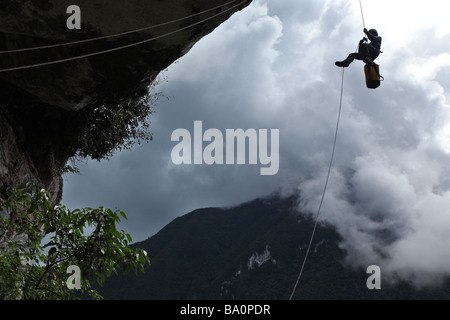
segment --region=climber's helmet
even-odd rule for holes
[[[371,29],[370,28],[369,33],[375,36],[378,36],[378,33],[376,29]]]

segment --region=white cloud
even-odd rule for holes
[[[163,225],[178,215],[202,206],[228,206],[265,195],[278,188],[295,183],[300,187],[305,200],[302,209],[315,213],[321,197],[332,145],[339,101],[341,72],[333,63],[353,51],[363,35],[358,1],[294,0],[256,1],[195,45],[193,49],[167,72],[168,83],[161,87],[173,99],[159,105],[154,123],[155,140],[148,145],[103,163],[101,168],[91,165],[82,170],[92,177],[89,184],[69,176],[67,198],[82,198],[105,205],[109,203],[122,209],[131,208],[130,225],[138,235],[138,240],[150,235],[145,231],[153,224]],[[335,160],[321,218],[335,226],[344,238],[342,245],[348,252],[348,261],[365,266],[376,264],[398,277],[411,278],[420,283],[450,273],[450,258],[445,250],[450,243],[450,170],[449,92],[450,48],[447,24],[448,0],[438,1],[362,1],[367,26],[377,28],[383,37],[383,53],[378,60],[385,80],[377,90],[366,90],[362,63],[356,61],[346,70],[342,115]],[[261,178],[258,166],[204,166],[176,167],[169,162],[171,147],[170,135],[175,128],[192,128],[194,120],[202,120],[205,127],[218,129],[255,128],[280,129],[280,169],[277,176]],[[79,190],[82,182],[85,194]]]

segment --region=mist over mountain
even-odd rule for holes
[[[432,4],[385,1],[365,2],[367,22],[383,35],[383,54],[378,61],[386,81],[377,91],[366,90],[361,67],[351,66],[345,73],[345,91],[340,91],[341,70],[333,63],[354,49],[361,35],[360,2],[301,0],[254,1],[184,0],[76,1],[82,12],[81,30],[66,29],[68,0],[5,0],[0,2],[0,50],[2,54],[0,78],[0,199],[5,198],[9,189],[22,183],[37,182],[50,193],[55,203],[63,200],[70,208],[104,206],[124,210],[130,219],[121,225],[140,240],[161,231],[134,246],[142,246],[150,255],[152,265],[143,276],[121,275],[108,281],[101,293],[111,299],[288,299],[306,251],[329,162],[339,94],[343,99],[343,112],[330,179],[317,233],[295,299],[369,299],[446,298],[450,269],[450,166],[450,120],[448,71],[450,64],[447,1],[437,0]],[[197,121],[222,132],[239,129],[274,130],[281,135],[275,175],[261,176],[259,166],[176,165],[170,157],[173,146],[171,135],[177,129],[190,130]],[[149,87],[165,68],[170,81],[157,87],[176,98],[162,102],[156,115],[146,99]],[[152,143],[129,150],[125,148],[136,141],[135,129],[149,124],[141,119],[152,119]],[[368,290],[366,285],[368,265],[381,267],[382,290]],[[278,189],[299,190],[300,196],[260,198]],[[78,157],[89,162],[78,174],[67,162]],[[15,52],[23,48],[55,46],[44,50]],[[100,41],[61,45],[96,38]],[[0,249],[11,239],[1,239]],[[9,213],[0,210],[0,219]],[[404,14],[406,4],[411,14]]]
[[[299,211],[316,213],[329,163],[339,102],[342,70],[333,64],[354,50],[363,35],[359,1],[280,0],[276,1],[254,0],[249,6],[237,13],[197,44],[166,72],[169,81],[160,87],[173,99],[162,101],[152,123],[155,134],[153,142],[98,164],[94,161],[83,167],[81,175],[70,175],[65,179],[64,201],[71,207],[104,205],[121,209],[131,217],[124,226],[137,242],[154,234],[174,218],[198,208],[231,206],[265,196],[277,189],[301,189],[303,198]],[[439,285],[442,279],[450,275],[450,217],[449,212],[450,196],[449,107],[448,80],[449,56],[448,1],[436,0],[433,4],[382,1],[362,1],[368,28],[376,28],[383,38],[382,53],[377,60],[385,80],[377,90],[366,89],[362,64],[356,61],[345,71],[341,118],[334,160],[321,219],[334,226],[343,239],[340,245],[346,250],[348,262],[363,268],[370,264],[381,265],[385,279],[389,274],[420,286]],[[229,129],[279,129],[279,169],[276,175],[260,176],[260,165],[176,165],[171,160],[171,152],[177,143],[171,142],[171,134],[178,129],[186,129],[192,133],[195,121],[202,121],[204,130],[212,128],[224,132]],[[404,15],[405,5],[413,14]]]

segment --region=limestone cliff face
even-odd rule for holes
[[[56,201],[60,201],[62,196],[62,181],[59,168],[70,156],[62,142],[68,133],[60,128],[69,126],[71,118],[75,117],[85,108],[124,101],[143,94],[157,74],[187,52],[201,38],[212,31],[234,13],[250,4],[252,0],[129,0],[125,1],[107,0],[1,0],[0,5],[0,51],[5,51],[64,43],[112,35],[163,24],[162,26],[100,40],[31,51],[0,54],[0,196],[11,186],[32,181],[39,182],[50,192]],[[55,64],[13,71],[3,72],[5,68],[18,67],[86,55],[152,39],[157,39],[120,50]],[[66,9],[75,3],[81,10],[81,29],[69,30],[66,23],[71,14]]]

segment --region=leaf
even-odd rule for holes
[[[125,213],[121,211],[119,211],[119,213],[126,221],[127,219],[127,217]]]

